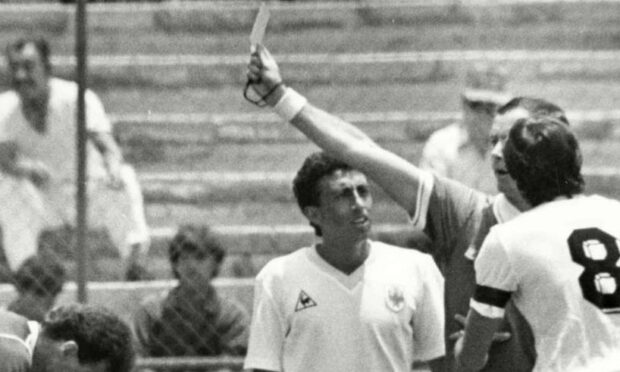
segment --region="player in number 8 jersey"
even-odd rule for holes
[[[486,239],[475,263],[477,287],[471,305],[464,337],[457,343],[457,358],[461,370],[477,370],[483,367],[493,333],[503,314],[506,303],[511,297],[532,327],[535,339],[537,356],[535,371],[620,371],[620,330],[613,324],[612,316],[620,316],[620,255],[618,240],[620,236],[620,202],[595,195],[589,196],[582,195],[584,184],[581,174],[581,157],[577,140],[566,126],[549,117],[539,117],[519,120],[511,130],[503,152],[507,167],[521,193],[535,208],[511,221],[493,228]]]

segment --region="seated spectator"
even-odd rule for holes
[[[147,297],[134,316],[134,330],[137,337],[138,353],[144,356],[160,357],[165,356],[198,356],[243,355],[247,349],[249,318],[246,311],[238,304],[218,295],[211,282],[217,275],[226,252],[224,248],[208,227],[186,225],[181,227],[169,245],[169,257],[173,274],[178,280],[178,285],[174,288],[158,295]]]
[[[66,279],[66,272],[63,264],[50,254],[38,254],[27,259],[20,267],[14,275],[14,284],[18,293],[18,297],[14,301],[9,304],[8,309],[29,319],[42,322],[47,312],[54,306],[57,296],[61,292]]]

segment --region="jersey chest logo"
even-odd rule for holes
[[[295,312],[297,312],[308,308],[317,306],[317,304],[305,291],[301,290],[298,297],[295,308]]]
[[[403,292],[401,288],[395,286],[391,286],[393,287],[388,288],[386,298],[386,305],[388,309],[394,312],[400,312],[405,306],[405,301]]]

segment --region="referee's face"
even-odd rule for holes
[[[324,239],[336,238],[354,241],[367,238],[371,225],[370,212],[373,202],[366,176],[356,170],[338,170],[330,175],[323,178],[319,184],[320,191],[319,206],[314,208],[312,222],[320,226]]]
[[[502,115],[497,115],[493,123],[490,136],[492,147],[492,154],[491,152],[493,172],[496,178],[498,191],[504,193],[509,200],[515,205],[522,205],[524,200],[519,191],[515,181],[508,172],[506,167],[503,155],[503,149],[510,130],[512,126],[517,120],[528,117],[528,112],[522,108],[517,108],[507,112]]]

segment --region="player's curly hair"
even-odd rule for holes
[[[63,305],[50,310],[42,323],[42,335],[52,340],[59,341],[75,341],[78,346],[78,361],[83,364],[105,361],[108,367],[107,372],[131,372],[135,359],[135,353],[132,340],[132,334],[130,328],[116,315],[104,308],[81,305]]]
[[[533,116],[535,117],[519,119],[511,128],[503,153],[507,169],[510,174],[515,180],[519,189],[527,201],[533,206],[552,200],[559,196],[570,197],[583,191],[585,183],[581,173],[582,158],[577,139],[565,123],[553,117],[547,116]]]
[[[170,242],[168,253],[174,276],[178,279],[178,274],[175,267],[181,253],[189,253],[201,257],[213,257],[217,265],[216,271],[214,275],[218,274],[219,268],[226,255],[226,250],[216,235],[210,227],[206,225],[200,225],[186,224],[180,226],[177,232]]]
[[[346,163],[339,160],[321,151],[313,153],[306,158],[302,166],[298,171],[293,181],[293,191],[300,209],[303,211],[306,206],[319,206],[319,182],[324,177],[330,175],[339,170],[352,170],[353,168]],[[314,229],[317,236],[322,236],[321,228],[310,222],[310,224]]]

